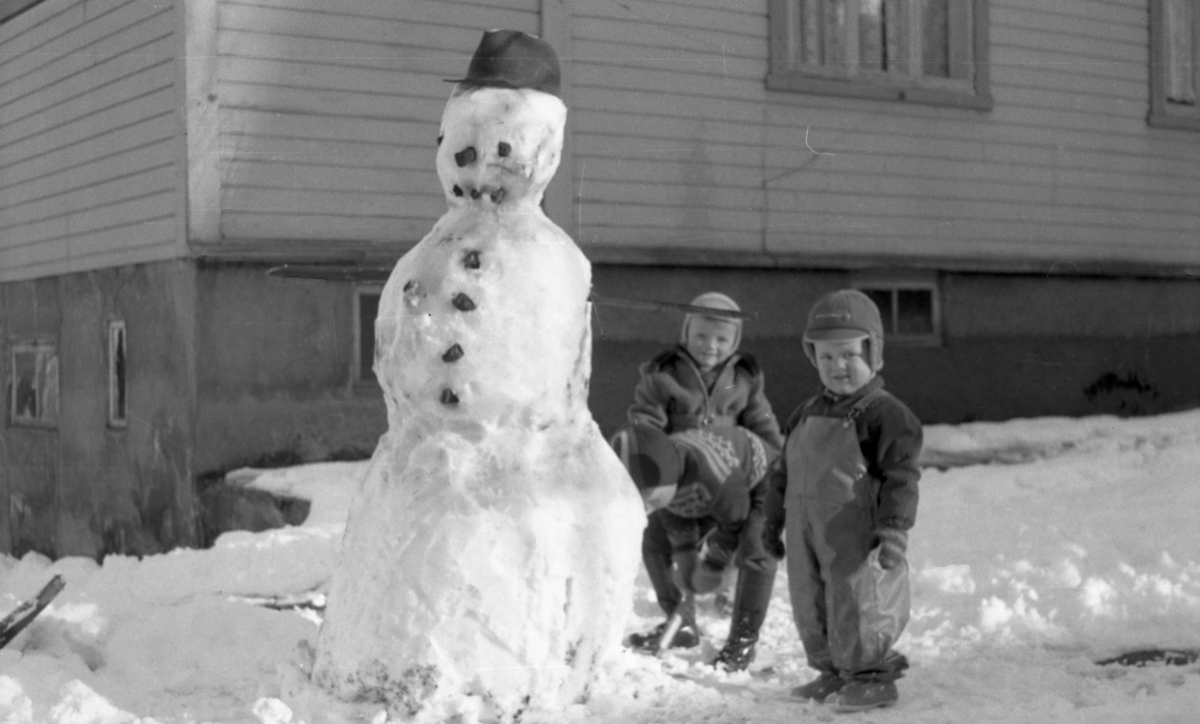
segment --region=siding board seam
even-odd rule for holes
[[[0,254],[12,251],[57,243],[65,243],[72,239],[93,236],[106,232],[143,226],[168,219],[173,229],[176,215],[172,212],[164,215],[143,217],[132,221],[125,221],[104,226],[92,227],[74,232],[57,234],[41,237],[24,242],[0,247]],[[169,189],[124,200],[121,204],[150,198],[154,196],[174,195],[174,189]],[[153,244],[174,244],[174,233],[172,232]],[[105,251],[120,254],[124,248],[106,248]],[[113,204],[106,204],[96,208],[105,208]],[[72,214],[78,213],[78,210],[72,210]]]
[[[141,93],[122,98],[107,106],[99,107],[79,116],[51,125],[44,126],[36,132],[14,139],[7,143],[0,145],[0,150],[14,146],[20,143],[46,135],[53,131],[58,130],[95,116],[150,97],[156,94],[160,94],[164,91],[174,91],[173,85],[167,84],[162,86],[149,89]],[[104,131],[110,131],[120,126],[106,127]],[[54,150],[65,148],[75,143],[62,146],[57,146]],[[24,161],[36,157],[36,155],[20,159]],[[150,116],[145,116],[136,120],[143,120]],[[91,136],[84,140],[96,137]]]
[[[156,120],[172,115],[173,112],[168,111],[157,115],[138,119],[122,125],[103,129],[98,134],[77,140],[67,145],[57,146],[42,153],[24,158],[19,164],[27,163],[49,154],[57,153],[74,146],[91,141],[103,136],[131,128],[138,125]],[[51,171],[21,180],[16,184],[0,187],[0,189],[28,182],[40,180],[62,172],[65,168],[56,168]],[[94,158],[83,163],[90,163],[105,158],[121,155],[142,146],[139,145]],[[146,145],[163,142],[172,138],[169,133],[150,140]],[[7,165],[10,170],[18,164]]]
[[[143,73],[151,73],[160,69],[165,66],[170,67],[174,62],[174,58],[167,57],[152,65],[143,66],[123,75],[101,84],[94,86],[83,94],[69,96],[48,106],[37,108],[23,116],[13,118],[0,125],[1,128],[15,124],[27,119],[50,112],[54,109],[66,104],[77,101],[105,88],[129,79]],[[149,93],[171,87],[170,83],[166,82],[152,87]],[[22,137],[17,140],[40,134],[50,127],[43,126],[34,133]],[[60,126],[86,116],[87,114],[66,119]],[[51,85],[55,85],[64,80],[68,80],[79,74],[72,74]],[[139,97],[139,96],[123,96],[118,102]],[[158,42],[171,36],[167,35],[157,39],[152,42]],[[47,90],[51,86],[45,86],[38,91]]]
[[[24,206],[43,202],[58,197],[68,197],[87,190],[120,182],[132,178],[153,173],[174,167],[174,160],[119,175],[107,177],[82,186],[73,187],[59,192],[24,200],[16,204],[3,207],[6,211],[11,212]],[[71,207],[70,212],[93,210],[147,195],[154,195],[161,192],[154,191],[131,197],[122,197],[89,207]],[[51,215],[26,219],[19,223],[6,225],[0,223],[0,230],[12,228],[38,223],[63,216],[63,212],[59,211]]]
[[[12,55],[8,60],[0,61],[0,73],[7,63],[32,56],[37,57],[37,49],[54,43],[64,36],[88,27],[100,19],[117,12],[127,6],[138,4],[136,0],[130,0],[122,5],[115,6],[106,12],[89,18],[83,23],[73,25],[58,35],[48,39],[33,48],[25,49],[20,53]],[[95,39],[82,46],[71,46],[74,53],[78,53],[121,33],[162,15],[172,12],[172,6],[168,5],[160,8],[149,16],[145,16],[133,23],[126,25],[122,25],[110,33]],[[21,75],[12,76],[9,80],[16,81],[47,66],[59,61],[63,56],[62,52],[44,54],[47,59],[44,63],[32,67]]]

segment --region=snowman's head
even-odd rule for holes
[[[444,110],[438,142],[437,165],[438,174],[450,206],[480,205],[489,208],[513,208],[527,204],[538,205],[559,164],[567,109],[558,96],[530,88],[510,88],[459,83],[455,88]]]

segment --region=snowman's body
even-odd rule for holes
[[[571,239],[542,213],[538,203],[557,166],[566,111],[557,97],[529,89],[459,88],[446,107],[437,167],[451,207],[426,238],[398,262],[382,294],[377,327],[376,371],[387,402],[389,422],[352,511],[317,647],[314,678],[344,697],[382,700],[399,713],[445,715],[473,707],[487,718],[511,720],[526,712],[559,708],[585,697],[602,661],[619,644],[637,570],[644,513],[634,486],[600,433],[586,406],[591,348],[588,302],[591,267]]]

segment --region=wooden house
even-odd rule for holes
[[[766,370],[768,395],[783,418],[818,382],[798,343],[808,306],[823,292],[853,285],[873,295],[887,317],[886,379],[926,422],[945,422],[1041,415],[1139,414],[1200,404],[1200,105],[1200,10],[1194,0],[561,0],[0,0],[0,367],[7,391],[0,450],[0,551],[74,555],[145,553],[197,543],[196,479],[205,473],[274,460],[313,460],[371,450],[387,422],[371,370],[372,328],[380,282],[334,270],[386,268],[424,235],[446,208],[433,167],[438,123],[453,78],[460,77],[484,29],[506,27],[541,34],[561,55],[569,114],[567,148],[544,205],[594,262],[594,290],[607,296],[685,302],[705,290],[723,290],[753,313],[742,342]],[[605,430],[620,424],[642,361],[676,340],[681,319],[669,313],[597,306],[591,405]],[[267,270],[297,263],[330,269],[325,281],[278,277]]]

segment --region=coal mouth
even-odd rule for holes
[[[1130,667],[1140,667],[1150,665],[1163,665],[1184,666],[1196,663],[1200,658],[1200,649],[1172,649],[1150,648],[1127,652],[1111,658],[1096,662],[1101,666],[1116,665]]]

